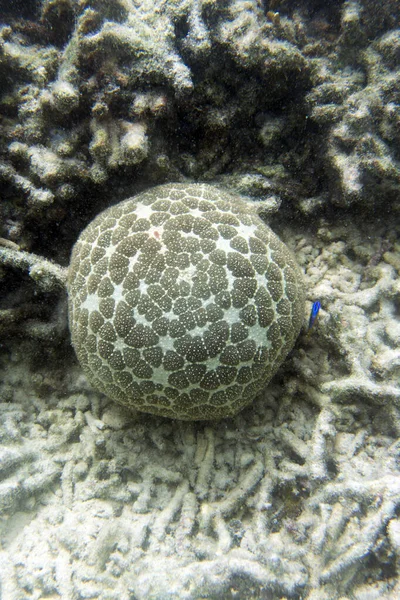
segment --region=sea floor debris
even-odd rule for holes
[[[236,417],[216,424],[178,422],[135,414],[113,404],[90,388],[68,349],[53,369],[44,350],[37,352],[34,369],[31,341],[14,342],[12,354],[2,360],[0,437],[2,441],[0,498],[2,550],[0,556],[3,592],[6,598],[55,596],[65,597],[134,598],[264,598],[266,593],[275,598],[394,598],[398,592],[400,478],[399,461],[400,404],[398,340],[399,279],[389,251],[369,268],[360,268],[359,257],[374,263],[377,243],[352,226],[293,236],[289,228],[281,232],[304,265],[309,291],[321,298],[321,315],[312,334],[305,332],[286,365],[255,404]]]

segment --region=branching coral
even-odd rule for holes
[[[248,141],[242,130],[241,121],[252,121],[292,92],[292,76],[299,96],[310,85],[308,64],[301,51],[301,41],[288,19],[278,32],[270,25],[257,2],[248,3],[243,11],[241,3],[232,2],[225,8],[217,3],[194,1],[136,3],[129,0],[122,0],[112,5],[101,1],[74,3],[54,2],[42,4],[39,22],[11,23],[1,29],[0,70],[8,75],[0,105],[7,114],[2,131],[0,173],[11,192],[17,194],[20,206],[29,205],[28,213],[7,204],[12,218],[26,225],[27,215],[55,222],[68,207],[78,205],[80,196],[103,189],[122,175],[134,180],[139,166],[144,179],[162,183],[166,179],[181,180],[187,173],[203,179],[219,173],[236,157],[242,160]],[[44,50],[37,43],[37,27],[43,27],[51,37],[56,14],[67,15],[62,27],[71,28],[63,46]],[[258,172],[258,186],[251,193],[264,196],[268,177]],[[257,144],[262,154],[266,137],[265,130]],[[201,76],[196,66],[203,63],[207,71]],[[258,90],[258,80],[264,81],[265,91]],[[236,65],[231,71],[225,68],[226,61]],[[280,130],[288,122],[280,118]],[[254,140],[259,127],[254,123]]]
[[[346,46],[345,35],[342,40],[344,44],[342,60],[349,60],[349,68],[339,73],[327,70],[327,63],[320,64],[319,82],[308,96],[308,100],[311,111],[311,118],[324,127],[328,126],[325,163],[329,170],[334,188],[332,199],[335,204],[349,206],[354,203],[361,203],[365,206],[373,206],[383,200],[392,204],[400,189],[400,173],[397,148],[399,139],[398,135],[399,117],[397,106],[399,98],[398,90],[399,70],[395,57],[400,44],[399,31],[395,30],[384,35],[366,48],[355,45],[353,39],[353,51]],[[360,19],[360,6],[356,3],[346,3],[356,5],[355,11]],[[356,67],[351,63],[356,61]]]
[[[42,290],[47,292],[57,289],[61,289],[66,287],[66,282],[68,269],[63,268],[56,264],[37,255],[12,248],[4,247],[0,246],[0,263],[7,266],[27,272],[29,276],[33,279]]]

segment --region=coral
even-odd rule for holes
[[[56,0],[40,4],[37,20],[7,18],[0,32],[0,71],[6,77],[0,105],[6,116],[0,139],[0,175],[17,202],[8,201],[1,209],[5,217],[21,224],[24,231],[33,229],[30,217],[70,227],[70,209],[78,205],[82,196],[92,197],[110,186],[120,186],[121,178],[132,184],[140,168],[140,179],[147,184],[184,180],[186,175],[205,181],[222,173],[233,160],[243,161],[243,170],[265,180],[260,192],[269,185],[274,194],[290,176],[280,164],[280,173],[285,176],[273,187],[268,176],[255,172],[252,149],[251,166],[246,163],[250,141],[241,124],[251,121],[262,167],[272,162],[264,156],[273,127],[292,139],[295,107],[275,112],[287,96],[302,96],[310,84],[310,66],[301,49],[302,39],[290,19],[282,19],[278,29],[270,23],[257,2],[230,2],[226,5],[195,0],[133,2],[121,0],[110,5],[100,0],[80,3]],[[267,153],[275,154],[270,142]]]
[[[312,18],[313,8],[285,6],[280,2],[268,7],[255,0],[231,0],[225,3],[194,0],[136,2],[120,0],[111,6],[100,0],[78,3],[56,0],[42,3],[36,21],[6,19],[1,31],[0,71],[5,81],[0,105],[5,114],[0,141],[1,150],[0,175],[19,200],[2,205],[3,215],[31,229],[30,216],[69,227],[69,208],[77,206],[82,195],[92,196],[123,180],[134,182],[140,168],[139,186],[189,178],[207,181],[232,177],[232,190],[239,175],[263,178],[255,193],[292,203],[311,213],[330,202],[344,206],[362,203],[372,209],[378,197],[392,205],[399,186],[396,52],[398,43],[396,29],[388,33],[385,28],[394,26],[398,8],[392,0],[385,0],[372,18],[369,0],[344,2],[341,11],[335,5],[321,12],[326,16]],[[321,173],[320,165],[329,177],[329,186]],[[267,15],[273,10],[279,16],[272,19]],[[30,211],[21,210],[26,202]],[[381,38],[370,42],[377,33]]]
[[[97,182],[101,182],[107,180],[107,169],[114,169],[122,165],[131,166],[141,163],[147,156],[149,149],[149,144],[145,124],[139,122],[133,123],[126,121],[98,121],[94,119],[91,124],[91,128],[93,135],[89,148],[94,163],[91,169],[91,178]]]
[[[68,288],[72,341],[80,362],[95,387],[120,403],[156,414],[184,419],[218,418],[235,414],[250,402],[271,378],[293,345],[303,324],[304,314],[304,293],[301,274],[288,250],[262,221],[251,204],[208,185],[171,184],[158,187],[110,208],[99,215],[80,236],[73,250],[69,273]]]
[[[397,59],[400,43],[399,29],[386,33],[367,47],[351,44],[344,34],[342,38],[341,60],[349,63],[347,68],[336,73],[336,66],[328,70],[326,63],[321,63],[315,87],[308,95],[311,117],[315,122],[328,129],[325,157],[325,166],[331,182],[331,197],[334,204],[347,207],[363,203],[364,209],[388,202],[395,207],[395,201],[400,189],[400,173],[398,149],[399,139],[399,113],[398,109],[400,72]],[[349,10],[358,6],[358,17],[360,9],[357,3],[346,3],[347,7],[343,16],[344,26],[350,18]]]
[[[305,58],[295,44],[291,43],[287,40],[277,39],[274,34],[274,29],[257,8],[257,0],[235,0],[229,3],[225,21],[220,23],[217,33],[218,42],[229,49],[231,55],[241,68],[255,68],[260,71],[260,76],[276,77],[285,71],[288,85],[290,85],[288,78],[293,74],[295,85],[300,86],[306,82],[309,74],[309,68]],[[292,37],[291,42],[297,41],[293,31],[285,32],[283,29],[280,33],[282,37]]]
[[[20,270],[26,271],[41,289],[47,292],[59,289],[66,288],[66,283],[68,269],[62,267],[50,261],[36,255],[13,248],[6,247],[2,247],[0,241],[0,263],[7,266]]]
[[[398,2],[395,0],[383,0],[380,4],[378,10],[376,10],[376,5],[373,0],[362,0],[361,4],[357,2],[351,2],[357,7],[359,15],[362,16],[362,24],[370,40],[384,31],[395,29],[398,26],[400,18],[400,8]]]
[[[36,209],[46,207],[52,204],[54,200],[54,194],[48,190],[35,187],[29,179],[21,175],[10,165],[0,165],[0,174],[5,182],[9,182],[14,186],[16,190],[21,191],[27,198],[27,202],[28,206],[32,206]]]

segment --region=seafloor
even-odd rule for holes
[[[396,0],[324,0],[114,0],[0,1],[0,228],[0,397],[0,571],[2,600],[77,599],[159,600],[242,599],[366,600],[400,598],[400,538],[400,278],[399,202],[400,186],[400,3]],[[87,223],[104,208],[149,187],[171,181],[212,183],[258,202],[270,224],[292,250],[305,273],[308,304],[320,299],[322,311],[314,328],[301,334],[295,347],[264,394],[235,418],[221,421],[188,423],[133,413],[114,404],[90,387],[70,347],[63,276],[74,241]]]

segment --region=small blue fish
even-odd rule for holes
[[[318,316],[321,306],[321,305],[320,301],[315,301],[312,306],[312,307],[309,320],[308,330],[310,330],[314,324]]]

